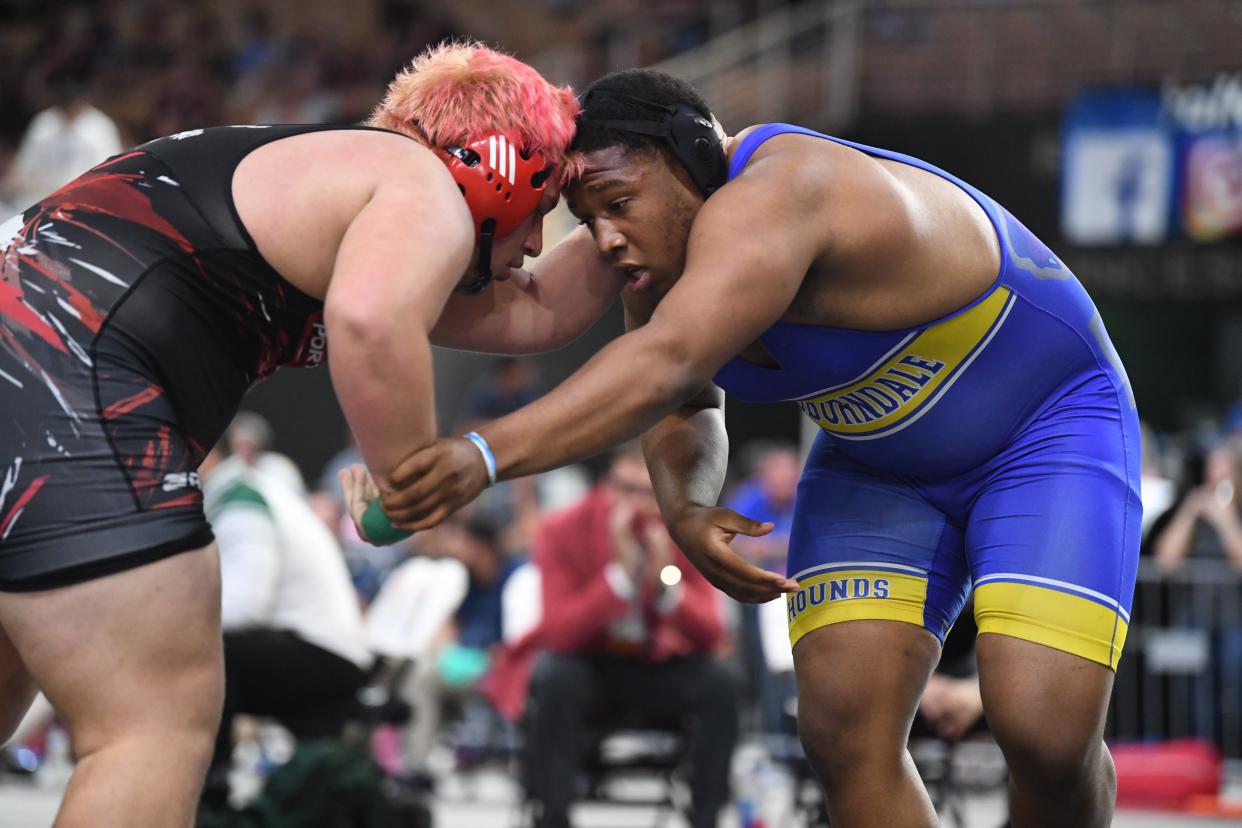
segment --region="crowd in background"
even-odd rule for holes
[[[376,0],[347,4],[310,2],[294,5],[251,0],[204,4],[173,4],[108,0],[104,2],[8,3],[0,70],[6,113],[3,141],[11,145],[31,116],[54,101],[57,84],[67,80],[84,86],[99,106],[115,120],[127,145],[187,129],[224,123],[331,122],[358,120],[370,111],[388,79],[427,44],[455,34],[431,12],[416,5]]]
[[[45,194],[51,166],[76,176],[86,158],[69,138],[51,142],[47,115],[36,125],[35,116],[52,110],[71,114],[56,121],[56,132],[78,132],[76,145],[115,151],[165,135],[206,126],[237,123],[355,123],[367,117],[391,76],[429,43],[464,34],[501,41],[524,59],[536,59],[541,50],[569,40],[591,44],[572,65],[542,67],[558,82],[581,83],[606,71],[618,55],[605,46],[642,22],[642,30],[626,37],[625,59],[648,63],[699,44],[710,34],[709,17],[733,25],[757,13],[763,2],[708,3],[704,0],[682,0],[636,15],[633,2],[582,3],[575,0],[543,0],[520,21],[505,15],[504,30],[486,3],[442,3],[435,0],[359,0],[347,4],[318,0],[290,4],[269,0],[228,0],[210,3],[169,4],[152,0],[53,1],[4,0],[0,44],[0,171],[4,171],[0,200],[15,212]],[[36,164],[14,162],[26,135],[45,145]],[[38,172],[37,182],[23,179]]]
[[[17,212],[110,153],[166,135],[218,124],[259,123],[355,123],[367,118],[392,75],[429,44],[466,34],[499,43],[543,69],[555,82],[581,84],[620,64],[647,65],[700,44],[712,33],[754,18],[774,2],[762,0],[680,0],[645,5],[641,0],[534,0],[524,14],[496,16],[487,1],[381,0],[331,1],[228,0],[184,3],[165,0],[5,0],[0,6],[5,25],[0,28],[0,186],[0,211]],[[559,46],[569,42],[585,45],[566,54]]]
[[[274,123],[355,122],[367,117],[389,77],[429,43],[454,34],[441,20],[414,5],[376,0],[346,4],[319,2],[288,4],[250,0],[205,4],[113,1],[102,2],[25,3],[6,2],[5,25],[0,31],[0,101],[6,114],[0,134],[0,161],[18,152],[28,125],[40,112],[90,104],[112,122],[114,150],[187,129],[230,123]],[[23,199],[44,194],[19,178],[26,170],[9,162],[7,197],[18,210],[26,206]],[[75,176],[81,161],[62,150],[61,164]]]

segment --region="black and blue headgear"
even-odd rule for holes
[[[652,137],[662,141],[687,171],[693,183],[706,198],[727,181],[727,161],[721,140],[712,122],[704,113],[687,103],[662,103],[618,90],[598,86],[587,92],[583,100],[580,121],[587,121],[604,128]],[[601,97],[607,97],[637,105],[653,113],[652,119],[596,119],[591,117],[589,109],[591,101]]]

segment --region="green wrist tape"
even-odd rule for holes
[[[392,524],[382,508],[381,501],[377,498],[369,504],[362,517],[361,527],[369,540],[373,543],[379,545],[391,545],[409,537],[414,533],[395,528]]]

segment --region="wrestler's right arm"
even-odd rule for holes
[[[350,224],[339,247],[325,301],[325,323],[331,350],[329,365],[336,392],[364,460],[381,489],[390,489],[389,475],[399,462],[436,436],[430,334],[446,302],[467,269],[474,244],[473,223],[468,210],[444,164],[429,152],[403,153],[377,182],[372,194]]]
[[[774,528],[772,524],[757,522],[726,508],[716,506],[727,472],[729,443],[724,414],[725,394],[717,385],[711,382],[676,411],[660,420],[642,435],[643,450],[662,515],[675,541],[684,551],[701,561],[712,547],[725,544],[736,534],[763,536]],[[748,583],[743,573],[722,568],[714,575],[731,581],[731,594],[744,595],[754,600],[764,600],[772,595]],[[650,317],[649,301],[628,293],[623,295],[627,333],[640,325]]]

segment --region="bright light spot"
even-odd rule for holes
[[[669,564],[662,569],[660,575],[660,579],[663,584],[668,587],[676,586],[681,580],[682,574],[679,568],[675,565]]]

